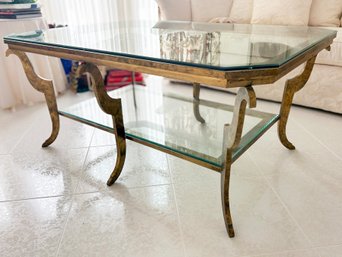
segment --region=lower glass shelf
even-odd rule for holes
[[[174,155],[180,156],[204,166],[220,171],[224,165],[223,150],[223,135],[224,125],[231,122],[233,115],[233,106],[202,100],[199,105],[199,111],[206,123],[201,123],[197,121],[193,111],[193,100],[176,95],[163,95],[162,91],[140,86],[129,86],[108,93],[113,98],[120,98],[122,102],[122,106],[126,137],[130,139],[150,146]],[[76,104],[72,106],[59,111],[60,115],[76,120],[109,132],[113,133],[113,126],[111,116],[103,112],[98,105],[96,99],[94,98]],[[245,151],[266,131],[279,119],[278,115],[255,111],[256,110],[247,110],[241,143],[233,153],[233,162]]]

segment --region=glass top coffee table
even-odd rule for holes
[[[45,95],[51,118],[53,129],[50,137],[44,142],[43,147],[49,146],[57,137],[59,130],[59,115],[64,116],[109,132],[115,135],[117,150],[116,166],[106,184],[111,185],[118,179],[124,165],[127,139],[149,146],[219,172],[221,176],[221,189],[223,214],[228,235],[233,238],[234,232],[229,205],[229,188],[231,165],[241,155],[274,124],[278,121],[278,133],[281,143],[290,150],[296,149],[286,136],[286,126],[293,98],[296,92],[303,88],[310,76],[317,54],[331,45],[337,32],[317,28],[303,27],[199,23],[189,22],[160,22],[155,25],[151,22],[133,21],[117,23],[97,24],[97,30],[90,32],[87,26],[68,27],[44,31],[35,31],[17,35],[10,35],[4,38],[9,47],[7,54],[14,54],[18,56],[33,87]],[[94,98],[62,110],[58,110],[52,82],[37,75],[26,53],[33,53],[75,60],[84,62],[79,69],[79,73],[89,72],[93,80]],[[193,83],[193,97],[189,98],[175,94],[165,95],[148,87],[136,87],[132,85],[109,93],[105,91],[103,78],[99,70],[98,65],[138,72],[161,76]],[[279,114],[271,114],[254,110],[257,100],[252,86],[271,84],[302,64],[305,64],[304,71],[299,75],[287,81]],[[220,88],[239,88],[234,106],[204,100],[200,100],[200,84],[206,84]]]

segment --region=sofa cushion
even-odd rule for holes
[[[161,19],[166,20],[174,20],[187,21],[191,21],[192,17],[191,16],[191,0],[171,0],[173,1],[167,0],[157,0],[157,3],[160,9],[161,15]]]
[[[314,26],[321,26],[334,27],[332,26],[339,27],[340,25],[340,18],[342,14],[342,0],[313,0],[311,8],[310,16],[309,25]]]
[[[318,64],[322,64],[342,67],[342,28],[341,28],[332,27],[328,29],[332,29],[337,30],[337,36],[334,40],[333,44],[331,45],[331,49],[330,51],[324,50],[317,56],[316,63]]]
[[[234,0],[232,6],[230,14],[230,16],[229,16],[234,23],[240,23],[245,24],[250,23],[252,17],[253,5],[253,0]]]
[[[316,108],[328,111],[342,114],[342,92],[341,88],[342,72],[342,68],[333,66],[322,65],[316,64],[306,86],[295,95],[293,102],[295,104]],[[280,102],[282,98],[284,86],[287,79],[292,78],[303,71],[301,68],[297,68],[288,75],[275,82],[273,85],[259,86],[254,87],[257,98],[272,100]]]
[[[251,23],[256,24],[261,24],[284,25],[300,25],[304,26],[308,25],[311,5],[313,0],[289,0],[285,1],[281,0],[271,0],[273,1],[265,0],[254,0],[253,13]]]
[[[198,0],[191,0],[192,20],[195,21],[200,21],[207,22],[216,17],[228,17],[230,12],[233,0],[212,0],[208,1]],[[175,0],[169,0],[169,2],[173,2]]]

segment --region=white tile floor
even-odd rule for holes
[[[50,124],[45,104],[38,104],[34,106],[18,108],[16,112],[0,111],[0,256],[8,257],[69,256],[121,256],[159,256],[185,256],[189,257],[210,256],[309,257],[342,257],[342,116],[298,107],[292,109],[289,125],[289,137],[297,147],[297,151],[288,151],[278,142],[275,126],[243,156],[233,166],[231,194],[232,212],[236,235],[233,240],[227,237],[221,212],[219,174],[157,151],[129,142],[126,164],[120,178],[114,186],[108,188],[105,183],[113,167],[115,155],[113,136],[94,129],[62,118],[60,136],[50,148],[43,149],[39,146],[50,133]],[[202,97],[222,102],[233,102],[234,96],[217,91],[203,90]],[[59,98],[61,106],[90,97],[87,93],[76,96],[70,92]],[[165,84],[165,90],[176,90],[191,96],[191,87]],[[279,108],[279,104],[258,101],[260,109],[276,112]]]

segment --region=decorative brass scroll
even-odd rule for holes
[[[12,54],[18,56],[21,62],[27,77],[29,81],[33,88],[45,95],[46,102],[48,106],[49,111],[52,123],[52,131],[50,136],[42,145],[42,147],[46,147],[53,143],[57,137],[59,132],[60,126],[59,116],[58,111],[57,103],[52,80],[48,80],[43,78],[36,74],[32,64],[29,59],[26,53],[20,51],[8,49],[6,52],[7,57]]]
[[[197,121],[199,121],[201,123],[205,123],[205,121],[201,115],[200,114],[199,107],[200,101],[199,96],[200,98],[200,84],[198,83],[193,83],[193,111]]]
[[[240,88],[237,95],[235,102],[233,117],[232,123],[230,125],[226,124],[224,130],[224,139],[223,148],[225,160],[225,164],[223,169],[221,173],[221,198],[223,214],[226,227],[229,237],[234,237],[235,235],[230,211],[229,196],[230,175],[231,171],[232,159],[232,155],[234,150],[239,144],[241,139],[246,109],[247,103],[251,109],[252,108],[256,107],[256,96],[254,91],[252,87],[248,86],[249,87]]]
[[[295,150],[295,146],[287,139],[286,132],[286,127],[291,107],[295,93],[303,88],[307,82],[310,76],[313,69],[316,58],[316,55],[307,61],[304,71],[299,75],[287,81],[284,89],[283,98],[281,105],[280,114],[280,119],[278,125],[278,135],[281,142],[285,147],[291,150]]]
[[[80,66],[78,71],[81,75],[81,73],[88,72],[91,76],[93,80],[93,90],[95,94],[98,103],[101,109],[106,113],[112,116],[114,133],[116,141],[117,151],[117,155],[116,164],[114,169],[110,177],[107,182],[107,185],[110,186],[117,180],[120,175],[125,161],[126,153],[126,140],[124,126],[123,117],[122,112],[121,99],[114,99],[109,96],[106,91],[104,85],[103,79],[101,74],[97,66],[91,63],[87,63]]]

